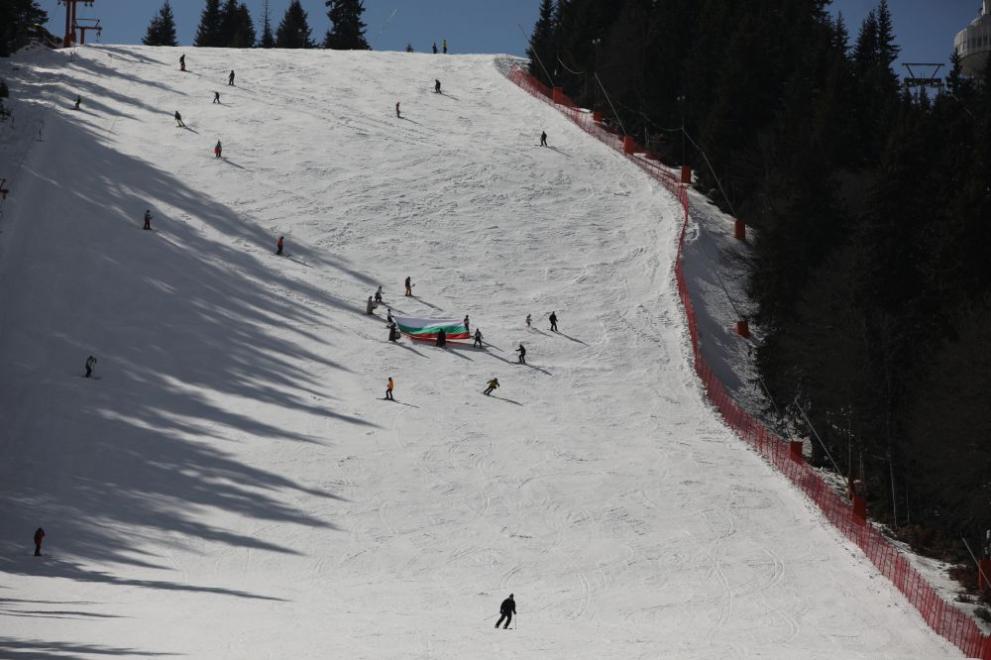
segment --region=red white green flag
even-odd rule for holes
[[[450,319],[427,319],[392,315],[400,331],[415,340],[428,341],[435,341],[438,333],[442,328],[445,332],[448,340],[462,340],[469,339],[470,335],[462,320]]]

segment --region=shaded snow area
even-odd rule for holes
[[[672,277],[680,215],[676,200],[624,158],[503,78],[492,57],[187,49],[188,74],[177,71],[178,49],[104,46],[28,54],[0,64],[10,86],[19,135],[0,125],[0,164],[12,190],[0,221],[0,416],[0,657],[365,658],[935,658],[956,656],[854,548],[829,529],[806,501],[728,431],[706,404],[690,365],[686,331]],[[388,342],[384,308],[365,316],[364,303],[378,284],[397,315],[471,320],[490,343],[486,349]],[[519,628],[495,631],[499,602],[516,594]],[[32,557],[31,534],[45,527],[45,557]],[[81,377],[88,354],[97,356],[96,380]],[[382,401],[388,376],[396,378],[396,403]],[[524,342],[529,366],[515,365],[514,348]],[[490,398],[480,392],[492,376],[503,384]],[[287,257],[273,254],[277,236],[285,234]],[[153,232],[140,230],[144,209],[151,209]],[[405,276],[413,277],[415,298],[402,295]],[[558,312],[560,334],[547,329],[551,310]],[[551,148],[536,147],[541,129],[548,131]],[[211,154],[220,137],[224,159]]]

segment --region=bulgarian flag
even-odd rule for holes
[[[408,335],[411,339],[425,341],[435,341],[438,333],[442,328],[446,333],[448,340],[463,340],[470,339],[470,335],[462,320],[450,319],[426,319],[393,315],[393,319],[402,333]]]

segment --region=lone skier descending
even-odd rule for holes
[[[234,70],[231,70],[229,74],[228,81],[228,86],[235,86],[234,82],[235,78],[235,74]]]
[[[283,255],[284,251],[284,236],[280,236],[277,241],[276,248],[276,255]]]
[[[411,277],[407,276],[404,283],[405,289],[405,297],[412,297],[412,288],[413,286],[411,282]]]
[[[441,84],[439,80],[435,79],[435,82],[434,91],[439,94],[442,93],[441,90]]]
[[[556,311],[552,311],[549,317],[551,331],[558,332]]]
[[[477,327],[474,336],[474,342],[473,346],[476,348],[483,348],[483,342],[482,344],[483,335]]]
[[[394,381],[392,377],[388,377],[385,399],[388,400],[394,400],[393,395],[394,385]]]
[[[35,548],[34,552],[34,556],[37,557],[42,556],[41,549],[43,541],[46,535],[43,528],[39,527],[35,532],[33,537]]]
[[[185,56],[186,55],[182,54],[179,59],[180,69],[182,72],[186,72]]]
[[[222,142],[218,139],[214,149],[215,158],[220,159],[222,156]]]
[[[214,91],[214,98],[212,103],[215,104],[221,104],[220,95],[219,91]]]
[[[79,95],[78,94],[75,100],[74,107],[75,111],[80,109],[81,101],[81,96]]]
[[[532,325],[532,318],[531,314],[528,313],[525,320],[526,324],[526,325],[529,329]]]
[[[146,210],[144,215],[144,219],[143,230],[152,230],[151,223],[152,216],[150,210]]]
[[[494,378],[488,381],[486,389],[483,392],[484,395],[489,396],[494,390],[499,388],[500,384],[497,378]]]
[[[547,140],[547,135],[545,131],[542,131],[540,138],[540,146],[544,147],[548,147]]]
[[[92,355],[89,355],[85,363],[85,377],[90,378],[97,363],[97,359]]]
[[[521,343],[516,351],[519,354],[518,363],[525,365],[526,363],[525,357],[526,355],[526,351],[525,347]]]
[[[513,593],[508,598],[503,601],[500,607],[500,613],[501,615],[494,628],[498,629],[505,619],[505,624],[504,629],[508,629],[513,616],[516,614],[516,607]]]
[[[395,105],[395,110],[397,119],[398,118],[402,118],[400,108],[400,103],[398,100]]]
[[[185,127],[185,125],[182,119],[181,115],[178,110],[176,110],[174,116],[175,120],[177,123],[177,127]]]

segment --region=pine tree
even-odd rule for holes
[[[271,27],[269,5],[269,1],[265,0],[264,5],[263,31],[260,43],[260,47],[265,48],[275,48],[275,41]]]
[[[223,46],[228,47],[232,46],[239,27],[239,6],[237,0],[225,0],[220,12],[221,38]]]
[[[276,48],[314,48],[311,38],[311,33],[307,19],[307,15],[301,6],[299,0],[291,0],[276,34]]]
[[[324,44],[325,48],[341,50],[369,50],[370,47],[365,37],[365,23],[360,19],[365,11],[362,0],[326,0],[325,5],[329,8],[328,16],[332,24],[325,37]]]
[[[553,0],[542,0],[537,21],[530,39],[527,54],[530,60],[529,69],[530,73],[549,86],[553,86],[554,81],[548,77],[545,67],[553,66],[554,58],[554,44],[556,27],[554,23],[555,14],[557,9]]]
[[[229,45],[236,48],[249,48],[254,47],[257,37],[253,22],[246,4],[240,4],[237,9],[235,21],[235,27],[232,38]]]
[[[194,45],[198,47],[223,47],[227,45],[224,39],[223,28],[223,22],[220,7],[220,0],[206,0],[205,6],[201,15],[201,19],[194,42]]]
[[[47,12],[39,7],[35,0],[0,0],[0,57],[5,57],[28,43],[32,35],[36,34],[38,26],[45,24],[48,20]]]
[[[144,45],[155,46],[178,46],[174,17],[169,0],[165,0],[159,12],[152,20],[149,25],[145,36],[142,41]]]

